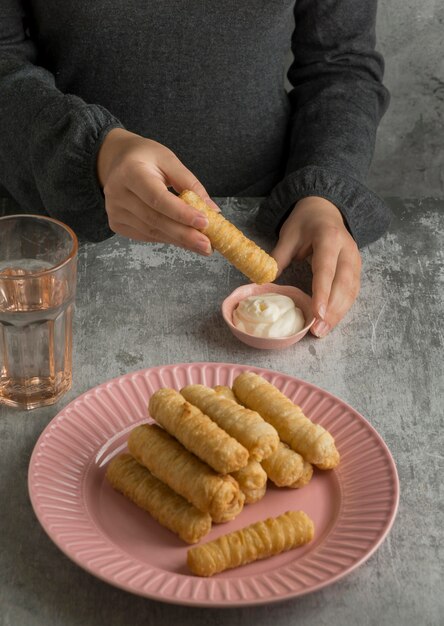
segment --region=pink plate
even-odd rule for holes
[[[111,584],[136,594],[161,601],[185,605],[220,607],[245,606],[284,600],[317,590],[338,580],[360,565],[378,548],[392,526],[398,506],[399,486],[395,464],[383,440],[364,418],[344,402],[315,386],[285,374],[250,366],[216,363],[195,363],[155,367],[128,374],[100,385],[71,402],[47,426],[37,442],[30,461],[28,482],[31,501],[38,519],[49,536],[65,554],[84,569]],[[262,501],[247,506],[233,522],[214,526],[203,542],[270,516],[276,516],[288,510],[304,510],[315,522],[315,538],[311,543],[295,550],[205,579],[192,576],[186,568],[187,545],[110,487],[104,477],[106,462],[124,448],[129,430],[145,420],[149,395],[161,387],[179,388],[192,383],[230,385],[236,375],[246,370],[258,372],[304,409],[306,415],[326,428],[334,435],[342,460],[336,470],[325,472],[317,471],[309,485],[301,490],[270,488]]]

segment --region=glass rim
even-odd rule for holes
[[[78,238],[74,231],[67,225],[59,220],[48,216],[33,214],[14,214],[0,217],[0,222],[12,219],[23,218],[28,218],[51,222],[64,229],[69,235],[71,239],[72,245],[71,251],[69,253],[63,260],[50,268],[40,270],[28,275],[12,276],[0,275],[0,280],[27,280],[36,278],[55,272],[71,262],[76,256],[78,252]]]

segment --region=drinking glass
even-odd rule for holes
[[[72,323],[76,285],[78,241],[76,235],[68,226],[52,218],[34,215],[14,215],[0,218],[0,403],[25,409],[30,409],[55,403],[72,385]]]

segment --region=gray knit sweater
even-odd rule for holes
[[[96,153],[108,131],[121,126],[169,146],[214,196],[265,196],[258,218],[262,227],[273,233],[297,200],[308,195],[324,196],[339,208],[360,247],[379,237],[388,226],[389,212],[383,202],[363,185],[373,152],[376,128],[388,102],[387,90],[382,86],[383,60],[374,50],[376,0],[175,0],[0,0],[0,185],[24,210],[49,214],[71,225],[81,237],[96,241],[111,235],[107,223],[103,196],[96,177]],[[293,89],[288,94],[284,87],[284,67],[291,46],[294,59],[287,76]]]

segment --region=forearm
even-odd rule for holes
[[[345,72],[326,77],[321,77],[303,91],[317,92],[312,96],[308,93],[301,94],[293,93],[292,97],[295,111],[291,125],[291,147],[286,169],[287,174],[312,166],[323,167],[354,178],[360,182],[365,181],[373,154],[377,127],[385,107],[384,88],[379,84],[373,84],[357,77],[349,75]]]
[[[112,128],[121,125],[109,112],[97,105],[88,105],[78,97],[63,94],[56,87],[54,77],[45,69],[34,64],[36,55],[34,47],[23,31],[23,15],[20,3],[9,2],[0,26],[0,184],[25,210],[37,212],[44,211],[72,226],[80,236],[94,240],[101,239],[112,234],[107,225],[103,201],[95,170],[96,153],[106,133]]]
[[[384,68],[383,58],[375,49],[375,36],[376,0],[363,3],[358,0],[298,0],[296,7],[296,27],[293,37],[294,60],[287,75],[293,87],[289,96],[293,113],[291,123],[291,143],[287,173],[308,166],[322,166],[341,171],[363,182],[372,158],[377,126],[388,105],[389,98],[388,93],[382,83]],[[314,21],[317,27],[309,26]]]
[[[296,25],[293,37],[294,60],[288,75],[293,88],[289,96],[292,108],[286,175],[262,208],[262,216],[269,225],[283,220],[298,200],[308,196],[324,197],[340,209],[351,233],[360,246],[378,238],[388,226],[390,214],[382,201],[365,186],[365,180],[373,153],[377,126],[388,104],[388,93],[382,84],[383,59],[374,49],[374,26],[376,3],[372,0],[366,3],[349,0],[300,0],[296,4]]]

